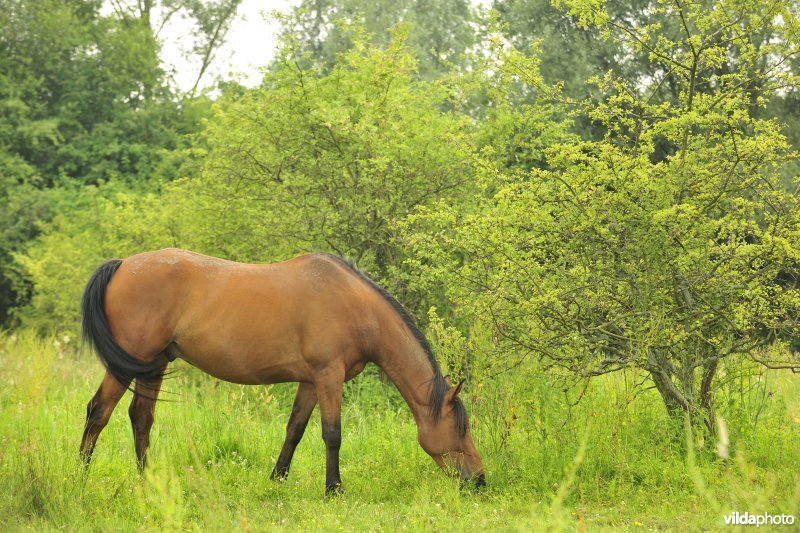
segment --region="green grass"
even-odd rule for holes
[[[84,471],[77,458],[86,405],[103,376],[99,363],[87,354],[79,355],[71,343],[24,333],[0,336],[0,530],[251,530],[381,529],[620,530],[726,530],[722,517],[733,510],[800,515],[800,379],[792,374],[769,373],[747,396],[728,394],[720,407],[730,426],[732,460],[718,459],[710,443],[691,436],[691,447],[671,429],[659,398],[647,392],[633,400],[633,376],[619,376],[595,382],[579,405],[570,407],[562,391],[542,377],[508,376],[508,382],[475,387],[464,393],[473,418],[473,433],[487,470],[488,490],[478,493],[459,490],[457,481],[446,477],[417,445],[414,421],[397,393],[370,372],[346,386],[341,464],[346,493],[336,498],[324,498],[324,451],[316,412],[285,482],[270,481],[269,474],[280,448],[295,386],[249,387],[218,382],[182,364],[165,386],[167,402],[158,404],[149,467],[142,476],[136,471],[126,395],[101,436],[91,467]]]

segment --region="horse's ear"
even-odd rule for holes
[[[449,374],[444,376],[444,379],[448,386],[448,387],[452,387],[452,383],[450,375]]]
[[[466,380],[466,378],[463,378],[458,384],[453,392],[452,393],[450,398],[455,399],[459,393],[462,387]]]

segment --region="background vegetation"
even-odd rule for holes
[[[238,7],[238,2],[116,2],[106,11],[99,0],[0,1],[0,319],[8,333],[0,338],[1,517],[6,526],[83,529],[390,527],[640,528],[719,528],[730,511],[800,515],[800,383],[797,378],[800,241],[797,176],[800,15],[796,1],[777,1],[496,0],[490,13],[461,0],[390,2],[307,0],[281,19],[282,41],[258,88],[220,79],[214,92],[180,91],[161,67],[159,34],[164,18],[183,15],[196,23],[193,48],[203,76]],[[348,493],[338,500],[322,501],[322,448],[312,427],[285,485],[267,480],[292,398],[289,386],[249,388],[219,383],[182,366],[168,387],[177,402],[159,405],[151,469],[136,475],[127,421],[117,414],[101,438],[96,461],[87,474],[79,468],[76,449],[85,405],[100,379],[100,364],[75,349],[79,296],[88,274],[102,261],[169,245],[242,261],[271,262],[316,249],[347,255],[399,298],[427,330],[444,367],[465,378],[474,436],[487,466],[490,489],[483,495],[462,493],[417,449],[411,419],[398,395],[368,372],[347,388],[342,464]]]

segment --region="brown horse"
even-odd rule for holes
[[[410,408],[418,427],[418,442],[440,467],[453,466],[464,480],[474,480],[479,487],[485,484],[482,462],[473,444],[463,403],[447,377],[443,377],[427,341],[397,301],[356,268],[335,255],[319,253],[300,256],[284,262],[265,265],[235,263],[177,249],[166,249],[106,262],[91,276],[83,296],[83,337],[92,344],[107,370],[100,388],[88,404],[86,426],[81,445],[82,459],[89,461],[99,435],[124,392],[136,380],[130,412],[139,467],[144,467],[157,396],[168,363],[178,357],[215,377],[240,384],[299,383],[282,450],[272,473],[273,477],[284,478],[315,404],[319,403],[323,438],[326,448],[326,492],[337,491],[342,486],[339,472],[340,424],[343,383],[359,374],[368,362],[376,363],[396,386]]]

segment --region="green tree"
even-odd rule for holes
[[[329,72],[300,69],[302,45],[288,38],[262,87],[248,92],[243,97],[220,105],[206,133],[209,149],[200,186],[220,201],[217,232],[231,236],[228,257],[268,259],[299,251],[325,249],[355,259],[378,278],[387,279],[391,266],[401,264],[405,254],[396,237],[396,223],[417,207],[441,198],[456,203],[463,195],[471,174],[471,128],[468,119],[455,111],[445,111],[443,106],[451,97],[450,87],[442,83],[415,81],[415,60],[405,45],[405,34],[400,32],[387,47],[369,46],[360,38]]]
[[[540,71],[545,82],[551,85],[563,84],[563,94],[577,98],[586,98],[592,88],[587,82],[591,77],[603,74],[611,69],[621,72],[623,60],[632,58],[621,53],[620,44],[602,39],[597,28],[581,28],[574,19],[555,8],[550,0],[497,0],[491,4],[502,26],[502,32],[515,48],[528,55],[534,55],[540,59]],[[609,2],[609,7],[616,4]]]
[[[684,28],[678,39],[661,32],[661,22],[627,27],[611,19],[601,2],[572,0],[563,3],[581,24],[593,25],[608,37],[647,55],[663,74],[646,85],[609,74],[594,80],[604,99],[579,110],[606,132],[601,140],[554,144],[545,150],[548,166],[523,173],[510,171],[490,160],[482,169],[478,212],[470,214],[443,204],[418,214],[408,232],[424,284],[446,284],[459,315],[471,318],[473,330],[486,333],[499,351],[499,364],[511,366],[537,355],[550,369],[561,370],[570,378],[584,379],[630,367],[645,370],[672,414],[688,414],[713,426],[714,379],[727,358],[747,356],[771,367],[800,368],[799,361],[786,350],[785,339],[798,335],[800,292],[783,282],[782,272],[796,268],[800,255],[797,195],[781,186],[781,165],[794,155],[777,121],[757,118],[751,106],[765,104],[770,94],[798,80],[782,65],[797,52],[798,7],[792,2],[774,3],[766,16],[761,2],[736,0],[690,4],[674,1],[658,3],[655,13]],[[652,98],[668,77],[678,90],[675,103]],[[756,45],[753,36],[765,31],[782,36],[771,44]],[[762,96],[754,101],[749,89],[757,82]]]
[[[410,24],[411,28],[406,43],[419,61],[418,76],[427,79],[435,78],[450,71],[455,66],[465,66],[467,53],[476,42],[476,33],[473,27],[476,17],[474,9],[468,0],[412,0],[371,2],[362,0],[303,0],[283,22],[284,33],[295,38],[304,51],[310,52],[312,60],[330,70],[336,62],[338,55],[353,46],[353,34],[349,31],[354,25],[365,28],[374,44],[386,45],[393,39],[391,29],[402,23]]]
[[[676,76],[670,76],[670,65],[649,59],[650,48],[638,40],[646,35],[647,27],[673,42],[686,38],[684,25],[663,2],[648,0],[607,0],[603,2],[606,20],[602,26],[581,24],[581,12],[567,13],[557,7],[561,2],[546,0],[495,0],[492,5],[501,23],[504,36],[525,53],[533,53],[540,58],[542,76],[549,85],[562,84],[564,95],[574,98],[601,98],[596,86],[586,82],[591,78],[612,71],[618,76],[631,82],[634,89],[653,88],[653,80],[660,80],[659,89],[648,92],[651,102],[679,103],[681,87]],[[778,118],[788,126],[783,130],[795,149],[800,148],[800,142],[795,125],[800,121],[800,108],[797,104],[797,86],[789,85],[777,91],[769,87],[761,91],[761,80],[753,77],[748,90],[752,103],[748,110],[759,118]],[[749,32],[751,48],[762,58],[753,65],[767,72],[771,64],[769,51],[777,41],[792,46],[786,39],[787,28],[780,24],[772,25],[759,24],[759,30]],[[736,70],[740,49],[735,41],[721,42],[716,43],[719,51],[727,50],[728,61],[720,61],[713,69],[716,73],[712,80]],[[602,134],[597,125],[579,118],[576,122],[577,130],[586,138],[599,138]],[[788,54],[777,68],[800,75],[800,56]],[[784,166],[783,175],[787,187],[800,166],[796,163]],[[761,7],[766,17],[771,17],[778,5],[764,3]],[[604,39],[602,33],[609,31],[627,35],[625,39]],[[660,147],[654,156],[663,158],[666,147]],[[715,2],[703,2],[708,10]],[[768,100],[768,105],[763,102],[756,103],[759,98]]]

